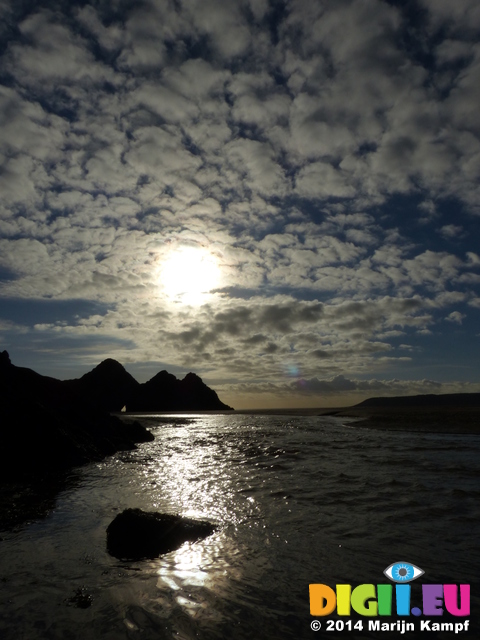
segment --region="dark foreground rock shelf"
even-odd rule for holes
[[[206,521],[195,520],[173,515],[153,512],[146,512],[139,509],[126,509],[111,522],[107,529],[107,550],[111,555],[120,559],[139,560],[156,557],[177,549],[185,542],[200,540],[212,534],[217,529],[214,525]]]

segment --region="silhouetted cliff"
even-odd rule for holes
[[[88,398],[91,403],[106,411],[114,411],[119,412],[126,405],[127,401],[137,393],[140,385],[125,369],[120,363],[113,359],[106,359],[92,370],[78,379],[64,381],[65,387],[74,391],[78,394]]]
[[[106,359],[91,371],[78,379],[64,381],[65,388],[87,398],[98,407],[107,411],[120,411],[125,406],[128,411],[171,411],[232,410],[229,406],[220,401],[215,391],[210,388],[195,373],[188,373],[183,380],[178,380],[174,375],[162,370],[147,382],[140,384],[128,373],[120,363],[112,359]]]
[[[154,437],[138,423],[129,424],[98,409],[97,405],[89,400],[88,396],[77,392],[71,386],[53,378],[41,375],[28,368],[17,367],[11,363],[8,353],[4,351],[0,356],[0,396],[2,411],[2,463],[0,467],[0,476],[11,478],[33,473],[55,471],[93,460],[98,460],[117,451],[135,448],[135,442],[152,441]]]
[[[127,411],[185,411],[208,410],[232,410],[229,406],[220,401],[215,391],[210,388],[195,373],[188,373],[183,380],[179,380],[173,375],[163,370],[147,382],[139,386],[126,404]]]

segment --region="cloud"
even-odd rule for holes
[[[439,233],[446,239],[453,239],[459,236],[463,231],[463,227],[458,225],[451,224],[445,225],[439,229]]]
[[[0,334],[4,334],[12,332],[17,333],[24,334],[28,333],[28,327],[8,320],[0,319]]]
[[[432,200],[425,200],[418,205],[418,207],[422,213],[419,222],[423,224],[427,224],[433,220],[438,216],[437,208],[435,204]]]
[[[245,54],[252,42],[252,33],[247,23],[243,4],[230,0],[220,3],[213,0],[193,0],[188,6],[187,10],[190,18],[200,33],[206,34],[218,53],[223,58],[229,59]]]
[[[23,44],[12,44],[7,55],[9,69],[14,75],[21,78],[22,84],[43,92],[55,90],[55,83],[60,83],[64,88],[72,86],[74,96],[76,88],[107,81],[115,83],[115,75],[109,67],[97,61],[88,49],[87,43],[78,35],[73,33],[69,27],[58,20],[58,16],[47,10],[28,15],[18,26],[24,40]]]
[[[285,177],[281,168],[275,160],[274,150],[267,144],[254,140],[243,139],[231,141],[224,149],[229,166],[240,179],[244,187],[261,195],[268,195],[275,192],[281,195],[285,192]]]
[[[320,380],[317,378],[313,378],[309,380],[304,380],[302,379],[294,383],[296,390],[303,394],[313,394],[317,395],[324,394],[328,394],[354,390],[358,387],[353,381],[346,378],[342,375],[338,375],[331,380]]]
[[[463,321],[467,316],[457,311],[454,311],[449,314],[445,319],[449,322],[455,323],[461,325]]]
[[[480,24],[480,11],[477,3],[473,0],[461,0],[453,5],[446,0],[421,0],[421,4],[429,10],[429,16],[432,27],[437,29],[442,27],[446,28],[448,32],[453,33],[459,30],[465,31],[473,33]]]
[[[317,162],[305,166],[298,174],[296,180],[296,193],[301,196],[309,198],[342,197],[354,197],[355,191],[353,186],[346,184],[346,180],[341,171],[335,170],[330,164]]]

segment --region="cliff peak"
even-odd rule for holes
[[[5,349],[4,351],[0,353],[0,366],[7,366],[11,365],[11,361],[8,353]]]

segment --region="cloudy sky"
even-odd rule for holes
[[[477,0],[99,0],[88,2],[17,0],[0,4],[0,348],[9,350],[13,363],[62,378],[78,377],[108,356],[119,360],[141,382],[164,367],[179,377],[193,369],[233,407],[332,406],[357,402],[368,396],[480,390],[480,186],[480,5]]]

